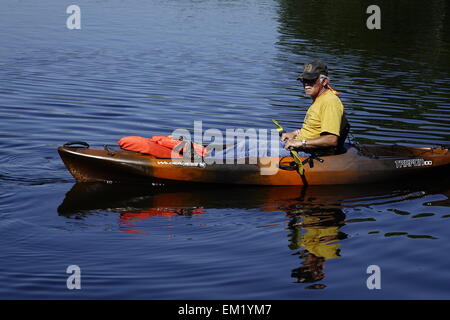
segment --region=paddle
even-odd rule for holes
[[[290,150],[290,152],[294,160],[297,165],[297,168],[300,175],[304,175],[304,168],[302,160],[299,158],[298,153],[298,152],[294,150]],[[277,126],[277,131],[279,132],[280,138],[285,131],[281,125],[279,124],[277,120],[273,119],[272,118],[272,122]]]

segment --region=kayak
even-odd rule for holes
[[[304,171],[296,170],[296,161],[293,157],[248,159],[243,163],[238,162],[222,164],[209,163],[203,159],[197,159],[193,161],[180,159],[164,159],[141,153],[123,150],[115,146],[102,146],[92,147],[83,141],[82,145],[67,144],[57,149],[68,170],[78,182],[134,183],[139,182],[156,184],[189,183],[278,186],[301,185],[340,185],[376,183],[406,179],[417,181],[423,178],[448,175],[450,168],[450,152],[448,146],[432,147],[419,147],[395,145],[346,145],[344,152],[315,158],[300,158],[304,164]],[[272,174],[261,174],[267,163],[275,164],[276,168]]]

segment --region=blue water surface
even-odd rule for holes
[[[304,62],[318,58],[328,62],[331,81],[344,103],[354,136],[367,143],[426,146],[450,143],[449,8],[445,1],[433,1],[419,12],[416,1],[409,1],[410,11],[384,3],[383,20],[382,30],[368,31],[365,10],[357,1],[347,1],[344,10],[329,0],[319,6],[311,1],[266,0],[154,1],[67,1],[45,0],[28,2],[13,0],[2,3],[0,13],[0,257],[0,299],[415,299],[450,299],[448,264],[450,211],[448,179],[363,187],[299,188],[243,188],[223,187],[166,189],[134,186],[79,185],[66,170],[55,149],[67,141],[80,140],[95,144],[113,144],[124,135],[147,136],[169,134],[176,128],[192,129],[195,121],[202,121],[203,128],[272,128],[271,119],[277,119],[288,128],[298,129],[311,102],[295,79]],[[81,8],[81,30],[68,30],[66,8],[73,3]],[[66,269],[72,264],[81,268],[81,290],[68,290]],[[367,267],[375,264],[381,269],[381,290],[367,289]],[[423,41],[428,41],[428,50],[423,51]],[[401,23],[412,19],[418,24]],[[417,15],[434,18],[417,19]]]

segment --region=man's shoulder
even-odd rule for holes
[[[330,91],[327,91],[319,102],[321,106],[325,107],[332,106],[342,108],[344,107],[342,102],[340,98],[336,95]]]
[[[324,93],[322,101],[323,100],[336,101],[341,102],[340,98],[335,94],[329,90],[328,90]]]

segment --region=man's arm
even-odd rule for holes
[[[336,135],[324,132],[325,133],[322,133],[320,137],[312,139],[306,140],[306,148],[318,148],[335,147],[338,145],[338,141],[339,137]],[[285,149],[294,148],[298,148],[303,147],[302,142],[301,140],[289,139],[285,144]]]

